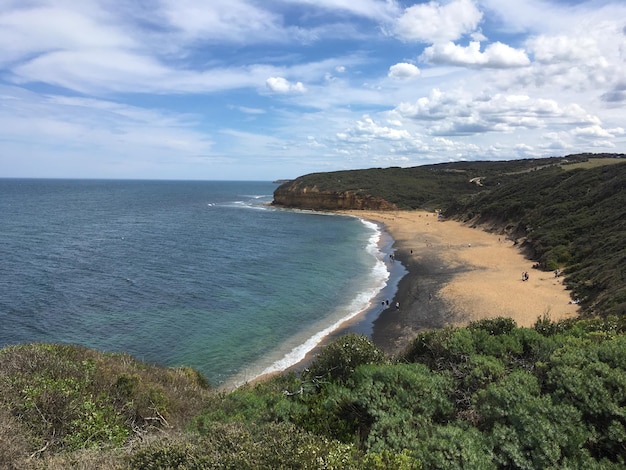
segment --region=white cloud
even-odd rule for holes
[[[200,2],[196,0],[161,0],[161,10],[157,13],[165,18],[169,27],[188,40],[198,40],[210,42],[229,42],[244,43],[257,40],[265,42],[285,38],[281,16],[266,9],[260,8],[248,1],[242,0],[212,0],[208,2]]]
[[[480,52],[480,42],[472,41],[467,47],[463,47],[450,42],[436,44],[425,49],[421,57],[422,60],[436,64],[446,64],[460,66],[477,66],[495,68],[508,68],[529,66],[530,60],[524,51],[512,48],[509,46],[499,42],[494,43],[487,46],[484,52]]]
[[[583,127],[576,127],[572,132],[573,135],[594,138],[600,137],[607,138],[612,138],[618,135],[624,134],[624,129],[619,127],[612,129],[603,129],[600,125],[594,125]]]
[[[266,114],[267,111],[264,109],[247,107],[245,106],[238,106],[234,107],[237,109],[241,112],[245,114],[254,115]]]
[[[279,93],[283,94],[290,93],[302,93],[306,91],[306,89],[302,83],[300,82],[293,83],[282,77],[271,77],[266,80],[266,85],[269,90],[275,93]]]
[[[467,104],[461,96],[452,96],[444,93],[437,89],[433,89],[428,97],[420,97],[414,103],[402,102],[393,110],[404,117],[412,119],[437,120],[443,119],[452,115],[462,114],[461,110],[467,108]]]
[[[534,37],[527,41],[527,46],[533,54],[536,61],[549,64],[566,62],[567,63],[582,61],[596,58],[601,55],[597,42],[592,37],[586,36],[582,36],[572,37],[563,35],[553,36],[540,35]]]
[[[500,94],[473,98],[468,94],[444,92],[435,89],[427,96],[421,97],[413,103],[403,102],[393,111],[404,118],[417,121],[426,126],[429,134],[441,136],[467,136],[491,133],[507,133],[547,129],[554,126],[572,129],[573,134],[595,135],[599,137],[613,137],[620,134],[618,130],[603,129],[597,117],[587,112],[580,106],[575,104],[561,106],[555,100],[540,98],[535,99],[526,95]]]
[[[402,16],[398,18],[394,30],[395,34],[402,39],[427,43],[434,43],[455,40],[476,30],[482,18],[482,14],[472,0],[455,0],[444,5],[434,1],[427,3],[413,5],[405,10]]]
[[[155,163],[183,167],[198,155],[210,153],[214,142],[206,132],[195,129],[198,116],[157,109],[148,109],[105,100],[40,95],[12,87],[0,87],[3,96],[10,96],[13,103],[10,109],[0,105],[0,126],[4,136],[10,136],[10,148],[17,153],[12,153],[14,162],[6,169],[25,175],[34,172],[36,176],[64,176],[82,177],[100,175],[111,177],[124,177],[125,172],[134,172],[134,176],[154,177],[160,173],[152,173]],[[28,159],[15,159],[14,155],[30,154]],[[62,149],[62,151],[51,152],[50,149]]]
[[[420,74],[420,70],[415,65],[408,63],[397,63],[389,68],[388,76],[391,78],[404,79],[408,79],[416,77]]]
[[[114,49],[106,49],[98,52],[86,50],[56,51],[45,54],[14,68],[15,81],[19,83],[43,81],[48,83],[83,92],[93,91],[93,87],[110,89],[120,91],[132,90],[142,84],[146,84],[146,91],[152,91],[151,81],[156,85],[169,78],[170,71],[152,58],[148,56],[143,56]]]
[[[354,127],[338,134],[338,136],[341,140],[345,140],[353,142],[367,142],[378,139],[393,140],[411,139],[410,132],[404,129],[398,129],[380,125],[374,121],[371,117],[366,115],[356,122]]]
[[[564,2],[548,0],[480,0],[481,6],[485,12],[498,21],[502,29],[513,34],[521,33],[528,34],[534,34],[539,32],[545,34],[558,34],[564,31],[577,31],[583,36],[588,34],[591,30],[590,26],[606,19],[617,20],[626,17],[626,4],[620,0],[615,1],[607,0],[600,1],[588,0],[577,2]]]
[[[32,57],[45,52],[74,49],[87,50],[105,50],[115,48],[130,48],[138,46],[137,42],[131,37],[125,34],[107,13],[102,12],[98,8],[85,12],[57,6],[37,6],[30,8],[22,8],[11,11],[0,13],[0,44],[6,45],[0,49],[0,64]]]

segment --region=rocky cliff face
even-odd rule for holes
[[[397,210],[397,206],[381,198],[377,198],[367,195],[363,195],[348,191],[321,191],[316,187],[301,186],[296,182],[291,182],[282,185],[275,190],[272,204],[292,208],[316,210]]]

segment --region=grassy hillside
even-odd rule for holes
[[[506,234],[523,244],[531,258],[544,270],[564,269],[566,284],[580,300],[585,312],[592,315],[626,314],[626,159],[624,155],[600,155],[580,154],[563,157],[495,162],[459,162],[408,168],[371,169],[312,174],[296,179],[296,185],[303,187],[316,187],[322,191],[350,191],[382,198],[404,209],[441,209],[447,217],[483,225]]]
[[[551,168],[556,169],[572,164],[585,165],[590,159],[599,161],[601,157],[605,160],[616,161],[605,156],[592,156],[586,154],[563,157],[506,161],[457,162],[406,168],[395,167],[340,171],[305,175],[285,184],[287,186],[295,182],[298,187],[315,187],[321,191],[341,192],[348,191],[358,194],[379,197],[397,205],[400,209],[429,209],[444,208],[466,198],[515,181],[534,171]]]
[[[189,368],[165,369],[142,363],[125,354],[104,354],[78,346],[43,344],[27,344],[7,347],[0,350],[0,468],[31,468],[44,457],[94,449],[92,466],[97,469],[100,458],[109,459],[101,450],[120,448],[132,440],[141,439],[156,432],[179,430],[206,405],[210,392],[209,385],[201,375]],[[57,468],[65,468],[67,461],[61,460]]]
[[[558,323],[539,318],[533,328],[517,328],[512,319],[498,318],[471,323],[467,328],[450,328],[420,333],[402,355],[390,359],[365,337],[354,334],[335,339],[302,374],[288,373],[226,393],[210,391],[196,374],[186,369],[163,369],[139,363],[124,355],[107,355],[71,346],[38,344],[0,349],[0,468],[7,469],[367,469],[497,469],[624,468],[626,461],[626,322],[624,317],[602,320],[574,320]]]

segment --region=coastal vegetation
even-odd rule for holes
[[[279,204],[314,209],[322,192],[326,195],[324,202],[327,209],[334,194],[345,200],[345,193],[351,193],[366,200],[386,201],[395,208],[409,210],[415,209],[438,210],[444,216],[500,233],[516,241],[537,264],[537,268],[548,271],[558,270],[564,274],[564,281],[587,315],[624,315],[626,310],[626,157],[622,154],[580,154],[562,157],[494,162],[458,162],[407,168],[367,169],[305,175],[276,189],[275,197]]]
[[[38,344],[6,347],[0,353],[0,467],[12,469],[50,468],[161,469],[255,468],[316,469],[543,468],[623,468],[626,463],[626,318],[617,316],[600,319],[573,319],[555,323],[539,317],[533,328],[518,328],[510,318],[496,318],[420,333],[398,357],[386,357],[368,338],[353,333],[336,339],[301,373],[288,372],[229,392],[211,390],[192,370],[159,368],[142,364],[127,356],[103,354],[73,346]]]
[[[596,167],[593,162],[599,163],[604,166],[613,162],[621,163],[623,155],[591,154],[578,154],[565,157],[557,157],[504,161],[465,161],[428,165],[406,168],[397,167],[361,169],[309,174],[281,184],[274,193],[274,201],[280,205],[296,206],[311,209],[319,209],[316,204],[320,195],[332,196],[337,200],[338,196],[349,194],[359,197],[381,199],[402,210],[420,209],[431,210],[442,209],[499,186],[504,186],[532,176],[537,170],[546,170],[554,172],[565,171],[568,167],[581,169]],[[363,209],[378,209],[366,205]],[[304,196],[299,199],[293,196]]]
[[[461,162],[421,167],[360,170],[310,175],[280,185],[278,194],[300,193],[292,202],[316,204],[316,194],[340,194],[345,202],[347,193],[396,208],[438,210],[444,216],[495,231],[516,241],[541,270],[562,270],[566,284],[585,307],[580,318],[552,322],[548,315],[538,318],[532,328],[519,328],[512,319],[500,317],[419,333],[403,352],[391,358],[363,335],[349,334],[330,342],[302,372],[287,372],[229,391],[213,389],[201,375],[189,368],[165,368],[145,364],[127,355],[102,353],[78,346],[53,344],[11,345],[0,350],[0,469],[243,469],[247,468],[354,469],[497,469],[624,468],[626,464],[626,282],[623,271],[626,259],[626,160],[620,155],[586,155],[506,162]]]

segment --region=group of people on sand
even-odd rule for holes
[[[387,301],[382,301],[382,304],[383,308],[388,307],[389,307],[390,303],[389,300],[385,300]],[[396,310],[399,310],[400,308],[400,303],[398,302],[396,302],[395,305]]]

